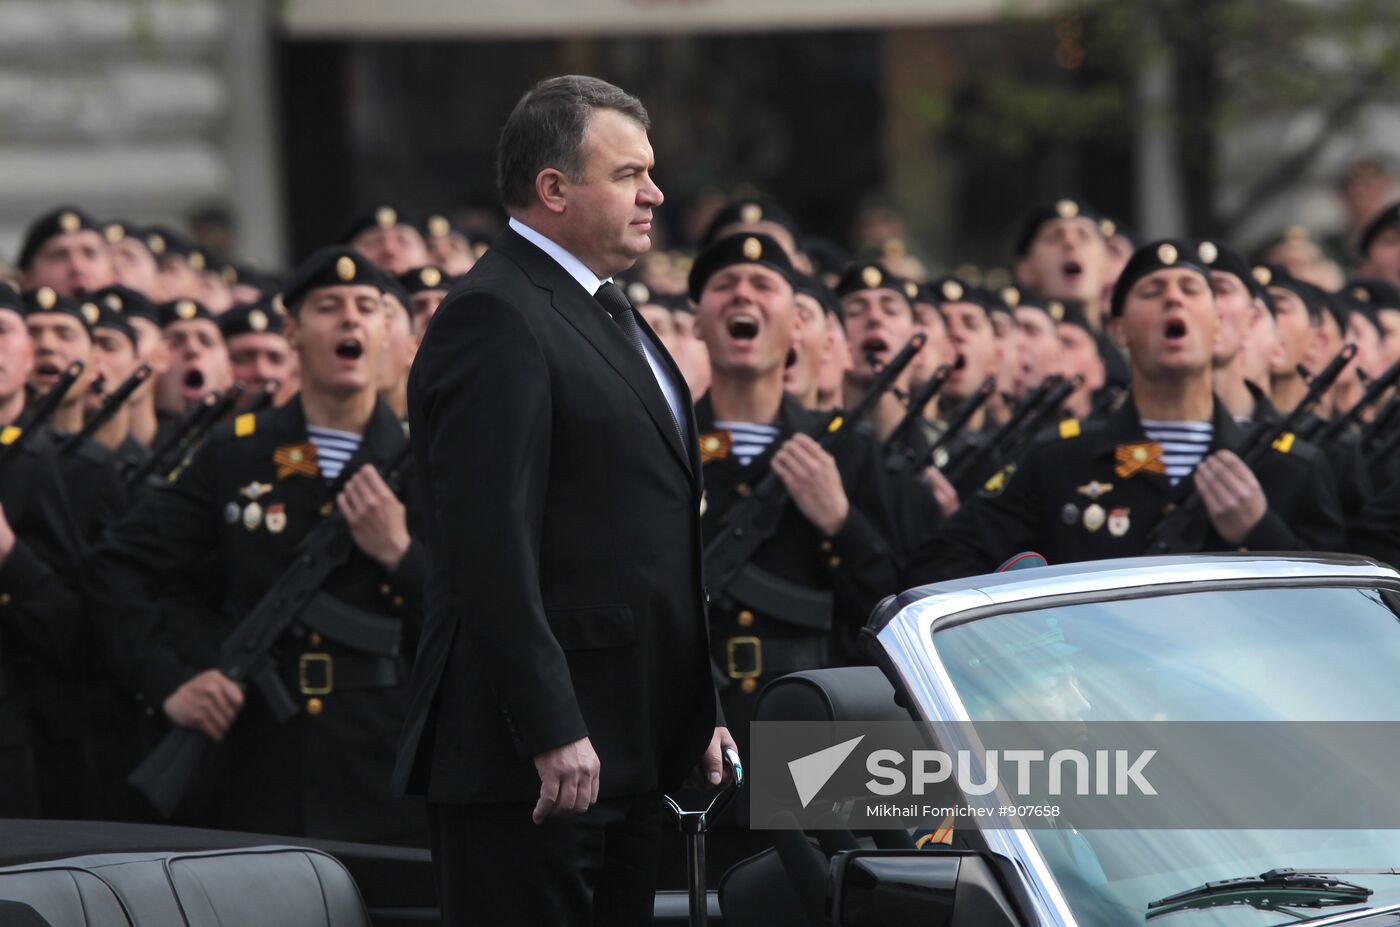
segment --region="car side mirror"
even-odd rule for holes
[[[834,927],[1016,927],[1020,923],[985,857],[973,852],[914,850],[857,850],[838,853],[831,859],[828,889],[828,913]]]

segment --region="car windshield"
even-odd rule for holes
[[[1257,588],[1195,592],[1062,606],[981,618],[934,631],[933,646],[971,722],[1013,721],[1392,721],[1400,719],[1400,628],[1393,593],[1357,588]],[[1400,866],[1400,830],[1235,830],[1224,820],[1217,830],[1074,830],[1069,826],[1028,830],[1081,925],[1145,923],[1148,902],[1212,881],[1254,875],[1282,866],[1300,870]],[[1338,914],[1361,906],[1349,905],[1268,911],[1244,905],[1178,911],[1152,919],[1154,924],[1267,925]],[[1357,875],[1344,877],[1374,890],[1365,907],[1400,903],[1400,876]],[[1347,756],[1303,757],[1324,764],[1345,764]],[[1394,802],[1395,793],[1371,798]],[[1025,673],[1038,665],[1053,671]],[[1015,674],[996,670],[1014,664]]]

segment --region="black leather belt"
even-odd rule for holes
[[[802,670],[819,668],[827,664],[829,657],[829,644],[825,637],[795,638],[761,638],[751,635],[731,637],[724,642],[720,664],[727,679],[738,680],[777,676]]]
[[[285,666],[283,675],[291,691],[306,696],[327,695],[338,690],[359,690],[394,687],[400,685],[403,679],[402,667],[397,659],[356,654],[333,654],[321,652],[308,652],[290,657],[290,665]]]

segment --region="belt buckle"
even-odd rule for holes
[[[728,639],[726,643],[727,673],[729,678],[737,680],[757,678],[762,675],[762,641],[756,636],[741,636]],[[752,670],[740,670],[736,660],[736,651],[741,646],[752,647]]]
[[[333,662],[330,654],[322,653],[304,653],[299,657],[298,672],[299,691],[303,695],[324,695],[329,694],[334,690],[333,669]],[[312,685],[308,677],[308,668],[317,665],[323,667],[324,685]]]

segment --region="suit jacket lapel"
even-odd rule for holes
[[[669,408],[649,364],[635,350],[601,305],[549,256],[512,230],[506,229],[492,245],[514,260],[535,284],[550,291],[552,306],[595,348],[636,394],[678,461],[693,478],[699,463],[692,464],[693,451],[683,447]],[[660,344],[655,335],[637,313],[639,325],[656,346]],[[677,372],[673,375],[683,398],[689,400],[684,381]],[[695,426],[688,421],[680,426],[693,432]],[[676,369],[663,349],[670,370]]]

